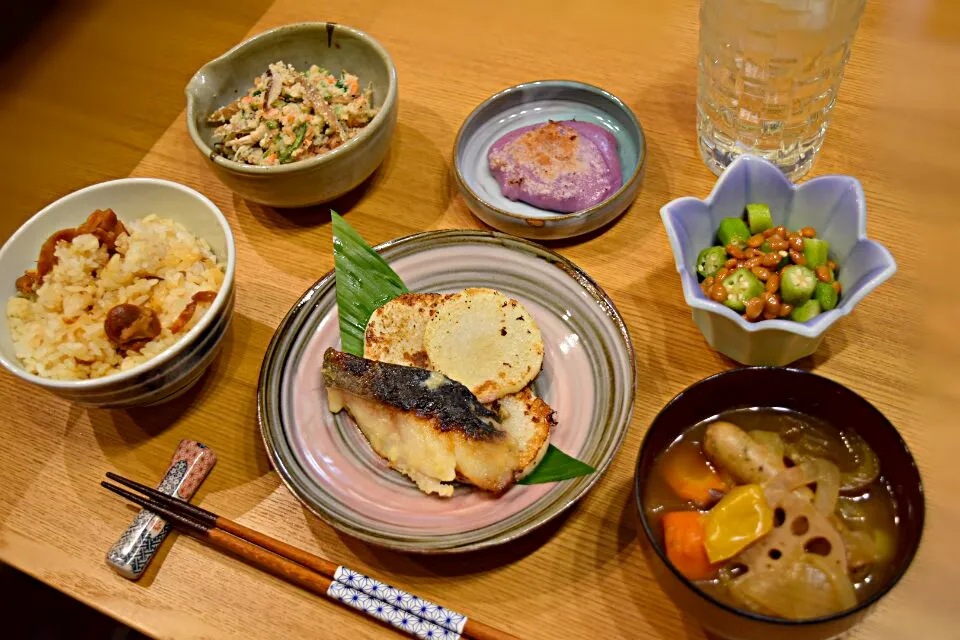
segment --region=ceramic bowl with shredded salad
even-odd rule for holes
[[[343,70],[339,77],[314,64],[304,73],[280,61],[268,66],[268,71],[255,79],[253,85],[244,96],[213,112],[208,119],[208,123],[217,125],[213,139],[215,153],[231,160],[251,165],[270,166],[298,161],[321,155],[338,147],[353,137],[375,117],[377,110],[373,106],[372,84],[361,91],[358,77]]]

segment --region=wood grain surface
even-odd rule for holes
[[[10,145],[2,183],[13,202],[3,219],[4,237],[45,202],[81,184],[107,178],[117,154],[132,155],[152,125],[129,128],[132,121],[154,122],[152,95],[167,110],[196,66],[242,36],[244,16],[249,34],[296,20],[331,20],[359,27],[383,42],[397,63],[400,89],[399,124],[389,157],[369,182],[333,204],[372,243],[427,229],[481,227],[457,195],[451,172],[451,149],[458,126],[477,103],[509,84],[545,78],[572,78],[597,84],[620,96],[637,114],[649,136],[646,178],[635,203],[620,221],[592,237],[550,245],[588,271],[612,297],[625,317],[635,343],[640,382],[633,423],[618,457],[592,492],[568,513],[540,530],[498,549],[451,557],[422,557],[385,551],[340,535],[306,511],[282,485],[268,463],[255,420],[255,393],[260,360],[275,327],[300,293],[333,266],[328,208],[283,211],[246,203],[220,184],[191,145],[180,113],[131,173],[173,179],[203,191],[228,215],[238,246],[236,317],[222,354],[194,391],[164,407],[129,411],[90,410],[69,405],[3,374],[0,378],[0,460],[0,559],[157,638],[248,638],[381,637],[393,633],[190,539],[172,535],[142,581],[131,583],[110,572],[102,557],[132,516],[131,509],[97,485],[107,469],[150,484],[162,474],[179,439],[189,436],[211,445],[220,461],[194,501],[248,526],[378,577],[525,638],[704,638],[699,625],[679,612],[658,587],[640,549],[631,485],[635,460],[646,427],[665,402],[691,383],[736,364],[710,350],[690,319],[657,211],[675,196],[706,196],[715,179],[698,158],[695,137],[697,4],[694,0],[559,2],[356,1],[322,7],[304,0],[277,0],[255,24],[255,3],[219,3],[219,12],[196,3],[178,19],[205,21],[211,37],[186,38],[173,24],[161,68],[138,68],[137,42],[94,50],[113,59],[117,73],[98,82],[142,81],[138,73],[158,78],[155,91],[111,89],[110,107],[50,100],[36,106],[44,118],[66,118],[68,127],[11,133],[30,147],[24,160],[11,168]],[[871,0],[861,24],[826,144],[812,174],[841,173],[858,176],[868,197],[868,233],[893,251],[900,272],[830,331],[817,355],[797,363],[848,385],[879,407],[901,430],[921,466],[928,498],[928,522],[921,551],[904,581],[851,636],[858,639],[955,638],[960,606],[960,558],[955,549],[960,517],[956,419],[949,413],[960,399],[956,292],[944,274],[960,237],[960,221],[953,208],[960,180],[957,68],[960,63],[960,9],[948,0]],[[16,82],[39,89],[57,77],[47,62],[23,56],[22,64],[42,68],[41,79],[21,69]],[[71,73],[82,73],[81,40],[60,48]],[[82,29],[95,34],[101,18],[94,14]]]

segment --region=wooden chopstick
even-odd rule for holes
[[[453,639],[461,637],[477,640],[516,640],[514,636],[363,575],[216,514],[108,471],[108,478],[148,496],[149,500],[106,482],[100,482],[103,487],[162,516],[175,526],[217,547],[227,550],[257,566],[310,591],[363,612],[402,631],[422,637]]]

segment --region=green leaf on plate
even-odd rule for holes
[[[339,317],[342,350],[356,356],[363,357],[365,328],[374,311],[394,298],[408,291],[401,279],[381,256],[375,252],[353,228],[336,212],[331,211],[335,263],[336,295]],[[518,483],[527,485],[560,481],[594,473],[597,469],[566,454],[551,444],[537,467],[527,476]]]
[[[568,455],[552,444],[550,444],[542,460],[535,469],[517,483],[527,485],[561,481],[595,473],[596,469],[581,461]]]
[[[331,211],[333,234],[337,304],[338,308],[342,351],[363,358],[365,327],[374,311],[394,298],[408,291],[403,282],[382,257],[373,250],[356,231],[336,212]]]

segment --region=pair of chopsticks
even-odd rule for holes
[[[513,636],[451,610],[385,584],[223,517],[108,471],[107,477],[148,497],[137,495],[106,481],[100,482],[103,487],[161,516],[175,527],[220,549],[231,552],[254,565],[307,590],[359,611],[399,630],[421,638],[456,640],[461,637],[476,640],[517,640]]]

